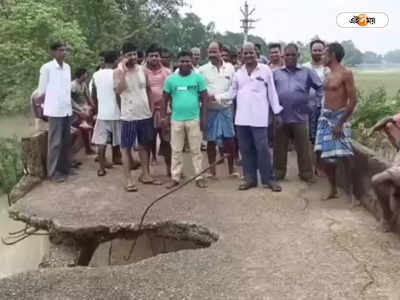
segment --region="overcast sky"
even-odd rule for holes
[[[382,54],[388,51],[400,48],[400,0],[307,0],[303,1],[293,0],[248,0],[250,8],[255,7],[254,19],[262,19],[254,25],[257,27],[250,32],[264,38],[267,42],[276,41],[290,42],[299,40],[307,43],[316,34],[321,38],[328,41],[339,41],[351,39],[361,51],[372,51]],[[223,32],[227,31],[240,32],[240,22],[241,16],[240,9],[244,4],[244,0],[186,0],[192,5],[183,9],[182,12],[192,12],[200,16],[204,24],[215,21],[217,31]],[[384,28],[341,28],[336,25],[336,15],[342,12],[385,12],[389,18],[389,25]]]

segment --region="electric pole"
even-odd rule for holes
[[[242,24],[241,28],[243,28],[244,36],[244,45],[248,40],[248,34],[249,30],[254,28],[253,25],[253,23],[258,21],[259,20],[250,19],[250,16],[255,12],[255,8],[254,8],[250,11],[249,12],[249,7],[247,1],[245,1],[244,11],[242,8],[240,8],[241,12],[243,15],[243,19],[241,20]]]

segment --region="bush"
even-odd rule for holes
[[[391,116],[400,112],[400,93],[398,93],[393,97],[388,97],[386,90],[382,87],[370,91],[369,93],[357,92],[358,98],[358,103],[354,115],[352,125],[354,132],[354,138],[366,146],[377,152],[389,161],[392,161],[397,151],[395,150],[384,133],[376,133],[371,137],[369,134],[371,128],[379,121],[388,116]]]
[[[23,168],[21,156],[21,144],[17,137],[11,138],[0,138],[0,194],[5,193],[9,193],[12,188],[19,180],[23,175]]]
[[[366,128],[370,128],[376,124],[379,121],[385,117],[393,115],[400,112],[400,94],[398,93],[393,97],[388,97],[386,90],[382,87],[373,90],[368,93],[358,91],[357,93],[358,103],[354,115],[352,125],[355,130],[363,126]]]

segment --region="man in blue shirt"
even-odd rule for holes
[[[309,94],[310,87],[316,91],[316,97],[321,100],[323,93],[323,86],[321,81],[315,71],[305,67],[298,66],[297,62],[299,55],[297,44],[288,44],[284,50],[285,67],[274,70],[274,78],[279,100],[284,109],[281,114],[283,125],[276,128],[274,146],[274,165],[277,179],[283,180],[286,176],[287,164],[287,154],[289,137],[294,139],[297,156],[299,172],[299,177],[306,182],[313,182],[313,174],[312,161],[310,149],[308,122],[308,115],[310,111]]]

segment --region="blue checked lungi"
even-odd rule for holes
[[[208,124],[208,129],[205,138],[206,141],[211,141],[216,142],[218,146],[223,146],[223,138],[233,138],[235,134],[233,122],[233,113],[231,107],[221,110],[208,110],[207,114]]]
[[[346,122],[343,127],[343,131],[344,135],[341,139],[335,140],[332,137],[332,130],[334,126],[338,123],[341,117],[345,112],[342,110],[337,111],[333,111],[328,109],[322,109],[320,117],[318,123],[315,146],[314,151],[321,151],[321,158],[348,157],[354,155],[351,140],[351,131],[350,122]]]

